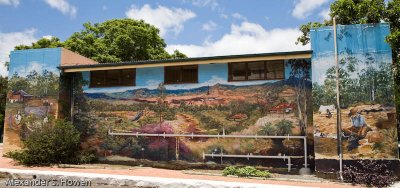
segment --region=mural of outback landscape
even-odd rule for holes
[[[87,136],[82,147],[92,150],[102,157],[116,157],[143,158],[153,160],[184,160],[192,162],[203,161],[203,153],[249,155],[293,155],[302,156],[303,141],[294,139],[273,139],[194,138],[180,137],[176,138],[123,136],[110,136],[107,131],[133,133],[163,133],[216,135],[220,134],[239,135],[303,135],[308,125],[312,126],[310,118],[305,115],[307,111],[311,109],[311,88],[310,75],[311,65],[310,60],[298,59],[285,62],[286,80],[237,82],[227,82],[228,64],[217,64],[199,65],[199,84],[181,84],[167,85],[163,84],[163,67],[136,69],[136,87],[98,88],[88,88],[89,72],[80,73],[75,76],[75,97],[75,106],[74,123]]]
[[[362,159],[366,158],[377,159],[392,159],[398,157],[397,140],[397,129],[396,125],[393,89],[393,82],[391,72],[391,48],[384,42],[389,30],[389,24],[378,24],[376,25],[364,25],[338,26],[338,41],[340,85],[340,108],[343,136],[342,134],[344,159]],[[313,95],[313,109],[314,139],[316,159],[338,159],[337,148],[336,123],[337,119],[336,102],[336,78],[333,42],[333,27],[325,27],[310,31],[313,53],[312,67]]]
[[[9,151],[19,149],[22,145],[21,141],[27,137],[33,129],[40,128],[46,124],[52,123],[56,119],[58,111],[59,74],[59,70],[56,68],[59,64],[60,60],[60,48],[55,49],[17,51],[13,51],[10,56],[13,63],[10,66],[7,99],[7,104],[5,119],[5,151]]]

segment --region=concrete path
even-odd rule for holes
[[[35,175],[36,179],[81,180],[91,180],[93,185],[104,185],[138,187],[203,187],[207,188],[222,187],[265,187],[278,188],[287,187],[291,188],[300,187],[329,187],[333,188],[342,187],[355,187],[350,185],[330,182],[326,181],[322,182],[310,181],[268,180],[230,177],[221,176],[203,175],[188,174],[178,170],[172,170],[141,167],[117,168],[80,168],[76,167],[72,168],[48,167],[28,167],[17,165],[9,158],[2,157],[2,150],[0,147],[0,173],[7,174],[13,178],[32,179]],[[3,178],[3,183],[7,180]]]

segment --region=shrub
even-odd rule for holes
[[[271,136],[276,135],[277,129],[269,122],[270,123],[266,123],[261,129],[258,133],[258,134]]]
[[[267,178],[271,177],[271,173],[267,171],[262,171],[250,166],[248,166],[240,168],[236,168],[232,166],[228,167],[227,167],[224,169],[222,174],[225,176],[230,175],[235,175],[241,177],[260,177]]]
[[[45,165],[67,163],[75,163],[79,162],[80,135],[79,133],[72,124],[63,120],[58,120],[54,123],[43,124],[41,127],[33,129],[27,138],[23,142],[24,146],[21,151],[16,151],[7,153],[9,157],[10,157],[25,165]]]
[[[387,187],[393,184],[397,179],[393,172],[389,169],[387,164],[378,163],[377,161],[367,160],[362,161],[357,161],[357,165],[344,166],[343,174],[343,178],[345,182],[355,184],[359,184],[364,185],[370,187]]]
[[[292,121],[287,120],[283,119],[285,120],[282,120],[275,125],[277,128],[277,132],[276,130],[277,135],[291,135],[292,133],[292,128],[294,128],[293,123],[292,125]]]

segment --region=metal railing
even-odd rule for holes
[[[217,155],[220,157],[225,157],[248,158],[271,158],[284,159],[288,159],[289,163],[288,164],[288,170],[290,171],[291,166],[290,162],[291,158],[304,158],[304,165],[306,169],[308,167],[307,154],[307,136],[289,136],[291,135],[283,136],[279,136],[257,135],[233,135],[219,134],[215,135],[197,134],[191,133],[193,134],[181,134],[159,133],[144,133],[134,132],[136,133],[130,132],[113,132],[110,128],[108,131],[108,135],[115,136],[125,136],[146,137],[161,137],[165,138],[170,137],[178,138],[176,137],[195,138],[222,138],[220,139],[226,138],[230,138],[253,139],[303,139],[304,152],[304,156],[272,156],[250,155],[238,155],[216,154],[203,154],[203,158],[206,157],[217,157]]]
[[[287,163],[288,168],[288,172],[292,171],[291,170],[291,165],[292,167],[291,160],[293,158],[302,158],[305,156],[285,156],[287,155],[279,156],[275,156],[257,155],[248,154],[246,155],[241,155],[223,154],[224,153],[218,154],[213,154],[215,153],[207,154],[203,153],[203,159],[207,158],[205,157],[210,157],[214,158],[215,157],[219,157],[224,158],[222,157],[231,158],[246,158],[249,160],[250,158],[263,159],[281,159],[288,160],[288,165]]]

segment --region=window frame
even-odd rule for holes
[[[259,61],[238,62],[232,63],[228,63],[228,82],[234,82],[251,81],[270,80],[284,80],[285,78],[285,64],[284,60],[280,60],[279,59],[275,60]],[[273,62],[275,61],[281,61],[283,65],[283,77],[279,78],[268,78],[267,73],[268,75],[267,69],[267,65],[269,62]],[[263,62],[264,64],[264,78],[258,79],[249,79],[249,74],[250,76],[249,69],[249,63],[256,63],[259,62]],[[232,70],[233,68],[233,64],[238,64],[241,63],[245,64],[245,79],[241,80],[233,80]]]
[[[195,65],[186,65],[170,66],[164,66],[164,84],[166,85],[183,84],[189,84],[198,83],[199,77],[199,68],[197,64]],[[182,75],[183,77],[183,68],[188,66],[192,66],[195,67],[196,71],[196,80],[192,82],[193,81],[188,82],[184,82],[180,81],[176,82],[167,82],[167,69],[173,67],[179,67],[179,74],[180,80],[183,80]]]
[[[131,68],[131,69],[116,69],[104,70],[90,71],[90,77],[89,84],[89,88],[98,88],[117,87],[121,87],[136,86],[136,70],[135,68]],[[109,71],[114,71],[117,70],[119,71],[119,75],[118,79],[119,84],[115,85],[109,85],[107,82],[107,75]],[[103,76],[103,85],[96,85],[92,83],[93,79],[93,72],[101,72],[99,71],[103,71],[105,72]],[[122,78],[124,70],[132,70],[133,75],[132,78],[132,83],[127,84],[123,84],[122,82],[124,79]]]

